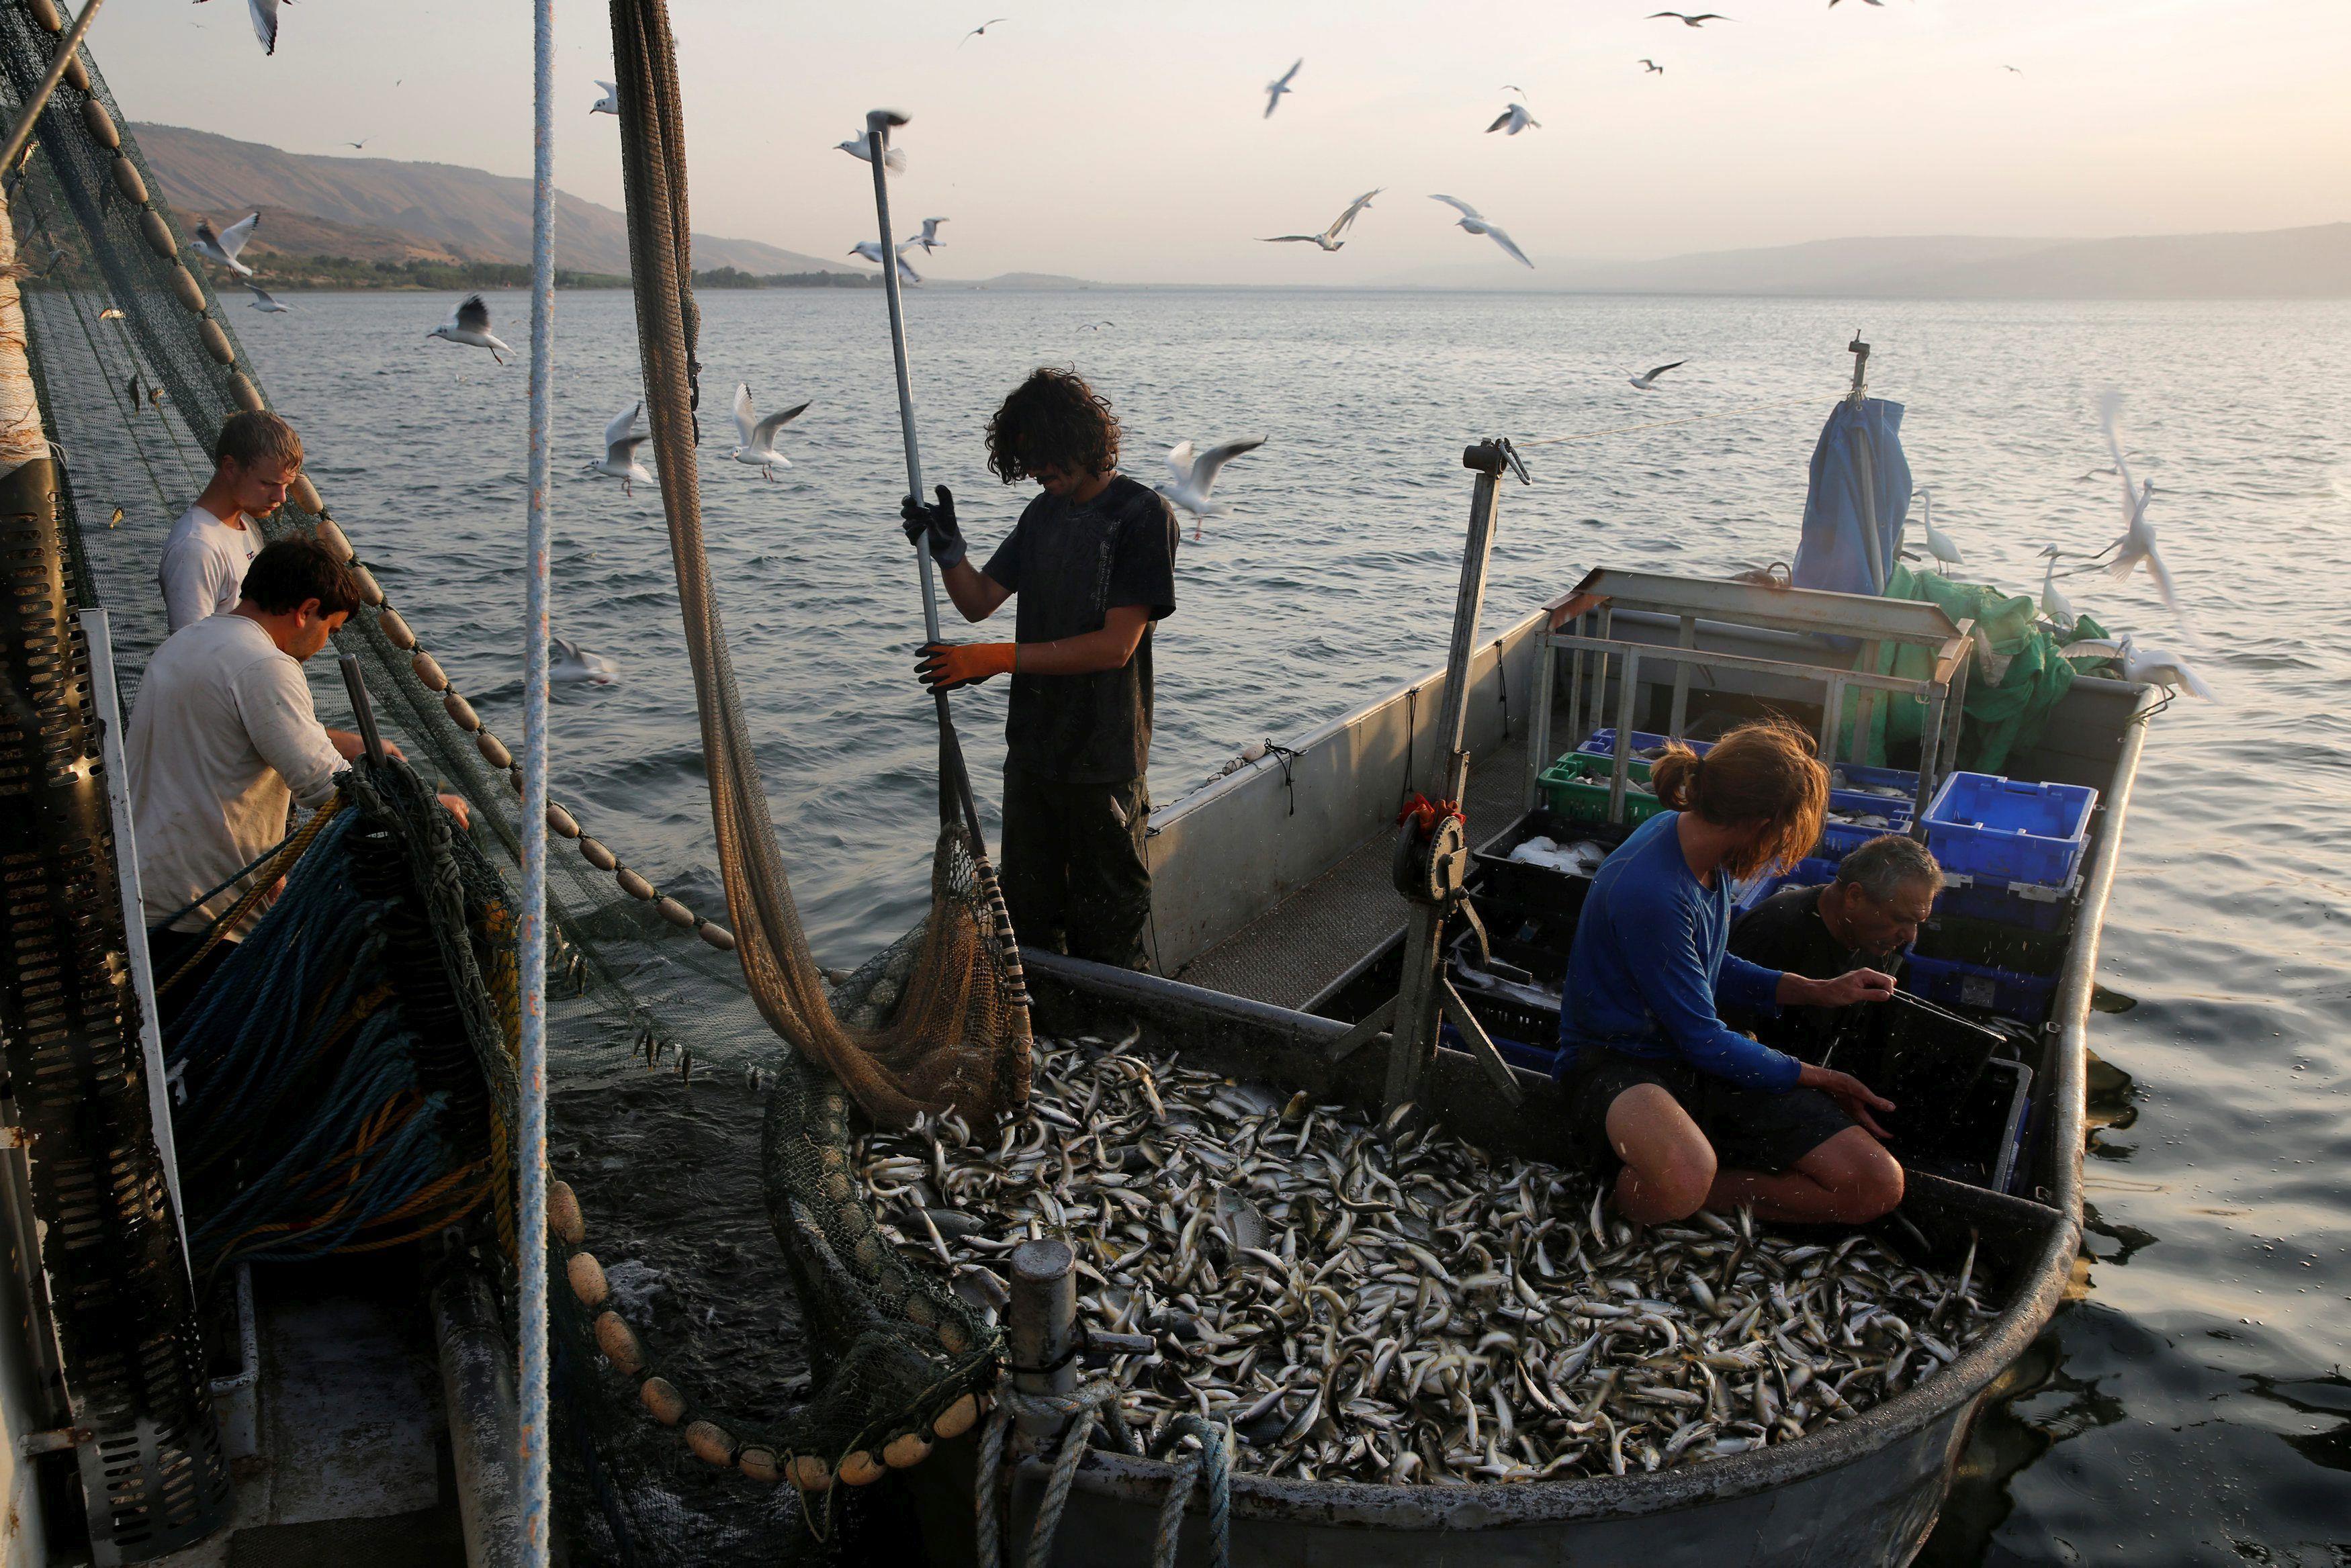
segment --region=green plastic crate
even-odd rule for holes
[[[1613,758],[1572,753],[1561,758],[1540,774],[1540,783],[1551,810],[1562,818],[1582,822],[1607,822]],[[1633,788],[1634,784],[1647,784],[1650,766],[1645,760],[1630,759],[1624,819],[1629,824],[1642,823],[1666,808],[1655,797]]]

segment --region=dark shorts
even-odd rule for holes
[[[1855,1125],[1834,1101],[1820,1091],[1801,1087],[1779,1094],[1745,1088],[1678,1061],[1644,1058],[1586,1044],[1561,1079],[1571,1105],[1573,1135],[1604,1180],[1613,1180],[1623,1163],[1610,1143],[1605,1127],[1608,1110],[1619,1095],[1640,1084],[1663,1086],[1689,1115],[1712,1147],[1720,1168],[1783,1172],[1830,1138]]]

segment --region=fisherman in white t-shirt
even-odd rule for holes
[[[264,545],[255,518],[278,509],[300,470],[304,454],[300,438],[281,417],[265,410],[235,413],[224,423],[214,450],[215,470],[208,484],[168,534],[157,572],[172,633],[212,615],[225,613],[236,607],[245,574]]]
[[[351,571],[315,540],[293,537],[265,546],[246,574],[235,608],[181,628],[160,647],[147,667],[128,726],[128,776],[152,964],[160,991],[204,942],[213,925],[244,896],[250,884],[230,879],[285,837],[292,803],[314,809],[333,798],[333,777],[360,754],[360,737],[319,724],[302,667],[361,602]],[[158,996],[161,1021],[169,1027],[257,917],[248,915],[246,928],[226,931],[194,971]],[[463,798],[444,794],[440,801],[465,825]]]

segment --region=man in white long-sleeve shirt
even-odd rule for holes
[[[158,567],[158,582],[165,601],[169,628],[173,633],[196,621],[236,608],[245,574],[264,545],[255,518],[278,509],[300,470],[304,454],[300,438],[281,417],[265,410],[236,413],[225,421],[214,450],[215,468],[209,483],[168,534]]]
[[[246,572],[234,609],[185,626],[162,643],[149,664],[128,727],[127,758],[131,809],[153,971],[161,988],[248,888],[243,880],[222,887],[285,836],[292,803],[315,809],[334,796],[334,777],[361,749],[356,734],[327,729],[317,720],[301,663],[319,651],[361,600],[351,572],[315,540],[288,538],[264,547]],[[199,968],[159,998],[159,1011],[168,1026],[247,930],[227,930]],[[464,821],[463,800],[444,794],[443,801]]]

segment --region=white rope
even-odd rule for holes
[[[546,956],[547,950],[549,587],[553,260],[553,141],[554,43],[553,0],[533,0],[535,28],[533,255],[528,465],[527,586],[523,733],[522,867],[524,880],[520,952],[520,1127],[514,1151],[518,1178],[519,1367],[524,1563],[545,1568],[551,1558],[546,1213]]]

